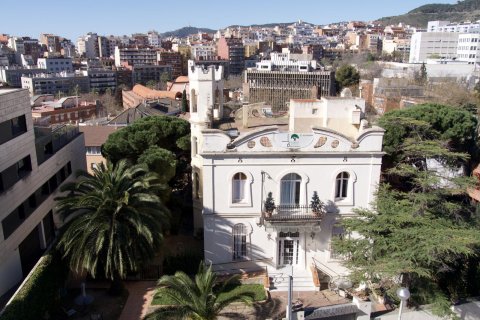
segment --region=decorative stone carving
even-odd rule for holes
[[[262,137],[260,140],[260,144],[264,147],[272,147],[272,144],[269,138],[267,137]]]
[[[339,144],[339,141],[338,140],[334,140],[333,142],[332,140],[331,147],[333,148],[337,148]]]
[[[247,143],[247,147],[251,149],[255,147],[256,144],[255,141],[252,140]]]
[[[314,147],[314,148],[318,148],[323,146],[326,142],[327,141],[327,137],[323,136],[321,136],[318,140]]]

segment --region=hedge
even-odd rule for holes
[[[10,304],[5,308],[4,313],[0,316],[0,320],[34,320],[43,319],[47,313],[51,315],[58,309],[60,301],[59,293],[64,284],[67,274],[67,270],[61,260],[59,253],[51,252],[43,256],[42,260]]]

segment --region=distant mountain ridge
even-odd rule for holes
[[[430,4],[424,5],[412,10],[405,14],[397,16],[385,17],[378,19],[377,22],[386,25],[397,24],[401,22],[407,24],[419,27],[426,27],[429,21],[442,20],[446,20],[454,22],[473,21],[480,20],[480,0],[465,0],[463,1],[459,1],[455,4]]]
[[[206,28],[200,28],[189,26],[190,27],[185,27],[175,30],[166,32],[161,34],[162,37],[186,37],[192,34],[195,34],[199,32],[206,33],[215,33],[217,30]],[[268,28],[272,28],[276,26],[286,26],[291,25],[296,22],[289,22],[285,23],[269,23],[263,24],[241,25],[234,25],[228,26],[228,28],[245,27]],[[312,25],[316,24],[308,23]],[[307,23],[309,22],[304,22]]]
[[[206,33],[213,33],[217,31],[212,29],[206,28],[200,28],[194,27],[188,26],[190,27],[184,27],[173,31],[169,31],[161,34],[162,37],[179,37],[181,38],[186,37],[192,34],[195,34],[199,32]]]

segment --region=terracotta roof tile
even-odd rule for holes
[[[85,146],[100,146],[105,143],[109,135],[118,128],[114,126],[79,126],[79,130],[84,133],[85,141]]]
[[[176,99],[179,95],[181,98],[181,92],[163,91],[157,90],[153,90],[149,88],[139,84],[138,84],[134,86],[132,91],[136,94],[140,96],[145,99],[158,99],[165,98]]]

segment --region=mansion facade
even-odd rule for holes
[[[215,269],[224,271],[267,269],[269,274],[279,273],[288,268],[308,278],[312,265],[331,278],[344,276],[349,272],[341,264],[341,259],[331,247],[331,239],[344,233],[339,223],[342,219],[354,216],[354,208],[370,208],[379,182],[382,157],[383,129],[371,125],[364,119],[365,101],[355,97],[347,90],[339,97],[290,100],[288,112],[275,113],[269,106],[259,103],[244,106],[236,111],[223,105],[223,89],[222,68],[196,66],[190,61],[189,69],[191,112],[193,190],[195,227],[204,234],[205,260],[211,262]],[[322,203],[315,202],[315,193]]]

